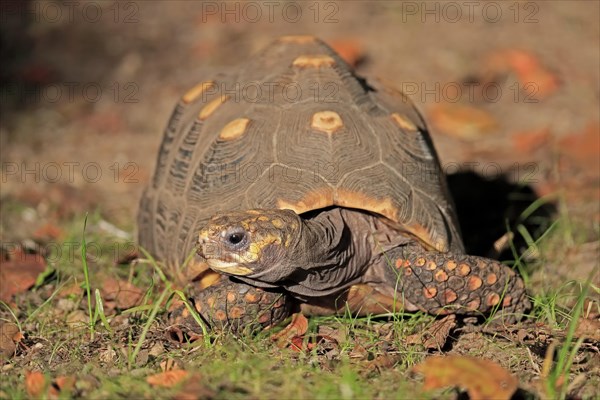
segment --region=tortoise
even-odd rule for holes
[[[194,270],[210,269],[218,274],[207,287],[206,279],[192,283],[189,296],[201,318],[215,329],[264,328],[278,323],[297,310],[313,316],[349,312],[359,315],[419,310],[438,315],[448,314],[483,315],[493,312],[504,321],[516,321],[530,306],[523,281],[512,269],[494,260],[465,254],[453,202],[449,194],[442,169],[424,120],[408,98],[394,88],[360,78],[328,45],[312,36],[287,36],[281,38],[231,72],[221,72],[211,80],[200,82],[182,96],[166,126],[153,178],[142,196],[138,220],[140,246],[170,265],[192,264]],[[174,322],[190,321],[187,309],[180,309],[172,314]]]

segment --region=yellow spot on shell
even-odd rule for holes
[[[305,68],[311,68],[330,67],[335,65],[335,60],[331,57],[327,55],[303,55],[298,57],[294,60],[292,64],[294,67]]]
[[[353,208],[370,211],[385,216],[393,221],[397,221],[398,211],[391,198],[387,197],[381,198],[372,197],[362,192],[342,189],[337,189],[334,204],[344,207]]]
[[[330,134],[335,132],[340,129],[344,126],[343,122],[340,116],[336,112],[332,111],[322,111],[314,114],[312,118],[311,127],[315,130]]]
[[[418,130],[415,124],[411,121],[405,116],[401,114],[395,113],[394,113],[390,115],[392,119],[400,128],[410,132],[415,132]]]
[[[239,118],[230,122],[224,126],[219,135],[219,138],[223,140],[232,140],[241,137],[245,132],[250,121],[249,119],[245,118]]]
[[[288,209],[292,210],[298,214],[334,205],[333,198],[333,192],[331,188],[327,187],[323,187],[307,193],[302,199],[291,201],[283,199],[279,199],[277,203],[277,208],[282,209]]]
[[[283,36],[279,38],[279,41],[283,43],[294,43],[301,44],[310,43],[316,41],[315,37],[311,35],[286,35],[288,36]]]
[[[199,120],[204,120],[208,118],[215,110],[229,99],[229,96],[219,96],[219,97],[213,100],[203,107],[198,116]]]
[[[205,92],[205,91],[214,87],[214,81],[203,81],[187,91],[182,97],[182,101],[186,104],[188,104],[194,101]]]

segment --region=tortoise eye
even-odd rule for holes
[[[230,244],[236,245],[240,243],[244,239],[245,235],[242,233],[233,233],[229,235],[227,239]]]
[[[228,232],[225,232],[223,236],[226,245],[231,248],[237,250],[241,249],[248,243],[248,238],[247,233],[243,230],[239,229],[235,229]]]

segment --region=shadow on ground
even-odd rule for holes
[[[517,226],[522,225],[534,240],[538,239],[550,225],[556,212],[555,204],[540,201],[532,186],[512,183],[503,175],[491,178],[487,178],[470,171],[454,173],[447,176],[449,188],[455,202],[459,220],[467,253],[504,260],[515,259],[508,241],[499,249],[495,249],[495,243],[504,239],[507,232],[514,232],[513,243],[519,257],[529,248],[526,239],[518,233]]]

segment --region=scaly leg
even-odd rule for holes
[[[239,333],[243,331],[254,332],[281,322],[291,314],[293,299],[288,295],[282,292],[268,291],[239,282],[234,281],[224,276],[213,285],[202,289],[193,286],[188,294],[189,300],[208,327],[213,330],[229,330]],[[174,325],[181,325],[199,334],[199,327],[187,308],[182,304],[169,314],[170,323]]]
[[[397,291],[403,297],[398,299],[408,303],[423,311],[438,315],[452,314],[477,315],[489,314],[497,309],[502,321],[508,323],[520,320],[525,312],[532,307],[525,290],[523,280],[511,269],[495,260],[476,256],[428,251],[417,245],[410,245],[390,250],[384,256],[387,265],[386,274],[389,283],[397,283]]]

